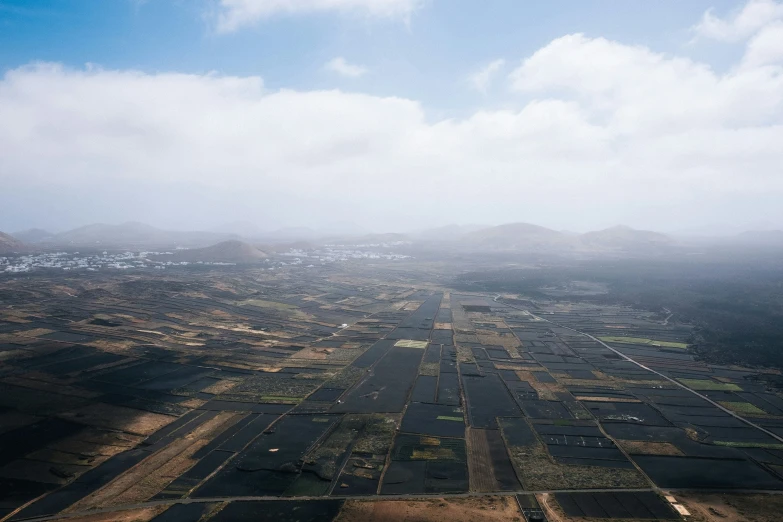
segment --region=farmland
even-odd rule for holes
[[[275,269],[215,266],[152,271],[55,274],[44,272],[3,278],[0,287],[0,520],[17,521],[51,516],[90,521],[110,511],[112,520],[384,520],[401,511],[416,520],[525,520],[538,515],[554,520],[680,520],[676,504],[702,514],[699,495],[669,501],[684,488],[708,492],[783,492],[783,398],[758,378],[772,370],[710,363],[688,347],[695,326],[651,309],[591,297],[470,289],[460,282],[461,265],[434,268],[426,262],[409,260]]]

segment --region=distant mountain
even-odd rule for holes
[[[57,234],[38,229],[19,232],[13,240],[26,239],[13,248],[19,249],[22,244],[44,249],[59,248],[126,249],[167,250],[175,248],[199,249],[223,242],[227,253],[237,249],[241,239],[248,241],[252,248],[264,254],[285,251],[292,248],[311,249],[326,245],[342,245],[346,246],[407,244],[413,249],[432,249],[465,252],[519,252],[586,255],[649,253],[669,250],[675,246],[682,247],[695,241],[675,240],[662,233],[619,226],[582,234],[556,230],[529,223],[510,223],[497,226],[465,225],[453,224],[412,233],[328,234],[324,231],[301,227],[284,229],[256,234],[257,228],[250,222],[237,222],[220,227],[221,231],[167,231],[140,222],[130,222],[119,225],[93,224]],[[720,244],[773,245],[783,244],[783,230],[758,230],[720,239]],[[257,253],[236,251],[237,255],[257,257]]]
[[[327,243],[342,245],[357,245],[380,244],[387,244],[411,241],[411,237],[405,234],[397,233],[376,233],[353,237],[328,238],[324,240]]]
[[[484,228],[463,234],[456,239],[456,243],[463,249],[474,249],[496,251],[505,251],[589,254],[638,251],[648,251],[673,244],[673,240],[666,235],[651,231],[637,230],[624,226],[619,226],[583,234],[560,231],[528,223],[512,223]],[[447,232],[454,231],[450,228]]]
[[[463,225],[452,224],[439,227],[420,231],[414,234],[417,239],[421,239],[433,241],[453,241],[468,233],[489,228],[491,228],[485,225]]]
[[[50,240],[54,237],[54,234],[45,230],[36,228],[33,228],[23,231],[16,232],[12,234],[18,240],[28,244],[35,244]]]
[[[200,247],[213,244],[219,241],[237,238],[234,234],[211,232],[189,231],[166,231],[140,222],[129,222],[120,225],[98,224],[89,225],[54,235],[54,237],[44,242],[55,245],[91,247],[142,248],[163,248],[179,246],[186,247]]]
[[[269,243],[287,243],[299,241],[312,241],[323,237],[324,234],[310,228],[304,227],[290,227],[268,232],[263,232],[254,237]]]
[[[180,250],[170,255],[158,256],[157,260],[164,261],[169,260],[179,262],[189,262],[194,263],[199,262],[244,264],[255,263],[268,257],[265,252],[250,244],[239,240],[229,240],[208,247],[192,249]]]
[[[527,223],[511,223],[477,230],[463,235],[460,240],[463,244],[483,248],[506,250],[537,250],[570,249],[574,246],[572,238],[560,232],[544,227]]]
[[[332,222],[326,223],[319,227],[317,231],[324,236],[360,236],[373,233],[372,230],[351,221],[336,221]]]
[[[257,237],[263,234],[265,232],[257,225],[249,221],[236,221],[234,222],[226,223],[214,229],[213,232],[227,234],[235,234],[247,238]]]
[[[0,254],[5,253],[10,253],[25,250],[25,244],[19,240],[10,235],[0,232]]]
[[[305,227],[289,227],[271,231],[262,232],[253,236],[248,236],[263,242],[264,243],[274,244],[298,242],[304,241],[309,242],[330,242],[335,238],[357,238],[368,234],[368,230],[350,223],[337,223],[316,229]]]
[[[586,247],[594,249],[619,249],[623,250],[666,246],[674,242],[672,238],[663,234],[657,232],[642,230],[638,230],[625,226],[618,226],[602,230],[585,233],[580,236],[580,240]]]
[[[256,246],[261,250],[268,253],[275,253],[286,252],[290,250],[296,250],[307,251],[316,249],[319,246],[314,243],[306,241],[294,241],[296,242],[285,243],[265,244]]]

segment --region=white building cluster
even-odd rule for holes
[[[199,262],[193,263],[167,261],[163,262],[150,260],[148,257],[163,254],[158,252],[131,252],[109,253],[105,251],[101,253],[83,254],[76,252],[54,252],[0,257],[0,273],[21,273],[28,272],[38,269],[57,269],[66,271],[75,270],[93,271],[111,269],[116,270],[139,269],[147,268],[161,270],[169,266],[202,265],[232,265],[236,263],[219,263]]]

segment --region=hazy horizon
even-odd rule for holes
[[[151,223],[135,220],[122,222],[104,222],[86,223],[72,228],[44,227],[31,227],[15,230],[0,230],[9,234],[20,234],[35,230],[41,230],[55,235],[95,225],[121,226],[133,223],[152,227],[161,230],[176,232],[207,232],[233,234],[244,238],[282,236],[287,233],[310,232],[314,237],[343,236],[357,236],[377,234],[394,234],[415,235],[449,227],[459,227],[467,231],[485,229],[506,225],[518,224],[526,222],[500,223],[450,223],[445,225],[427,228],[372,229],[350,224],[338,224],[331,226],[290,226],[266,227],[250,222],[239,222],[223,223],[216,226],[201,228],[175,227],[164,227]],[[568,229],[558,229],[535,223],[525,223],[546,228],[563,233],[582,234],[620,227],[651,231],[675,237],[699,237],[710,238],[729,237],[746,232],[783,230],[783,227],[770,222],[738,224],[717,223],[705,226],[676,230],[640,229],[620,223],[600,228]]]
[[[554,229],[581,232],[621,225],[673,234],[758,223],[777,229],[783,225],[783,2],[702,0],[685,3],[553,3],[530,5],[504,0],[488,10],[478,3],[423,0],[271,2],[267,0],[209,0],[193,3],[127,0],[88,6],[77,3],[4,1],[0,7],[0,230],[8,233],[33,228],[63,231],[88,224],[137,221],[172,230],[212,230],[224,223],[248,221],[268,230],[299,226],[329,230],[348,225],[374,232],[406,232],[457,223],[532,223]]]

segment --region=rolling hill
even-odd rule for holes
[[[459,241],[467,246],[486,248],[496,250],[537,250],[570,249],[574,246],[573,240],[570,236],[548,228],[528,223],[511,223],[478,230],[462,235]]]
[[[203,247],[219,241],[236,238],[232,234],[213,232],[191,231],[166,231],[140,222],[128,222],[119,225],[95,224],[85,226],[57,234],[45,242],[52,245],[98,247],[137,248],[157,248],[178,246],[189,247]]]
[[[5,253],[10,253],[25,250],[25,244],[19,240],[10,235],[0,232],[0,254]]]
[[[657,232],[642,230],[638,230],[625,226],[620,225],[602,230],[585,233],[580,236],[580,240],[584,246],[590,249],[605,250],[623,250],[647,248],[655,248],[670,245],[674,243],[673,239],[666,235]]]
[[[451,224],[440,227],[427,229],[418,232],[414,235],[415,239],[434,241],[451,241],[459,239],[465,234],[489,228],[491,228],[485,225],[463,225]]]
[[[30,229],[13,233],[12,236],[26,244],[36,244],[50,240],[55,236],[51,232],[37,228],[32,228]]]

